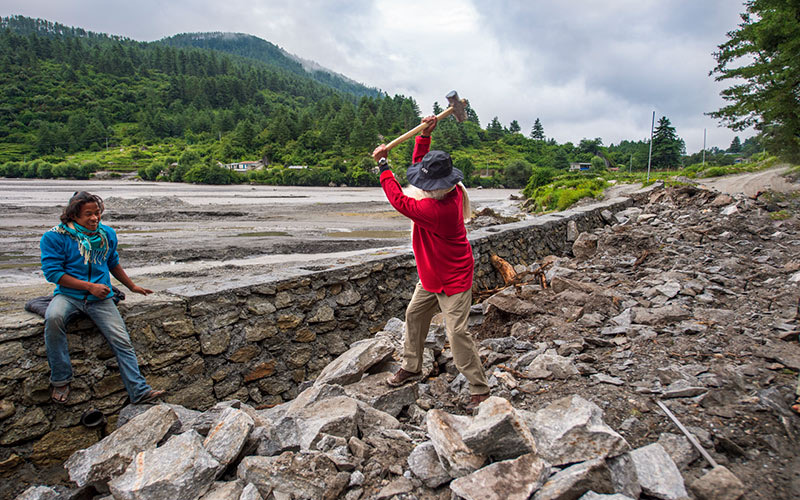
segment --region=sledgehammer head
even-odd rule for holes
[[[462,122],[467,119],[467,115],[466,108],[468,104],[468,101],[464,99],[459,99],[458,93],[454,90],[446,95],[449,105],[453,110],[452,114],[458,122]]]

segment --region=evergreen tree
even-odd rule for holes
[[[731,143],[731,144],[727,151],[730,153],[740,153],[742,149],[742,145],[739,137],[735,136]]]
[[[509,132],[513,134],[518,133],[520,132],[521,128],[517,120],[512,120],[512,121],[509,126]]]
[[[544,140],[545,138],[544,130],[539,118],[537,117],[532,128],[530,135],[531,139],[538,140]]]
[[[719,52],[713,53],[718,65],[713,69],[717,81],[732,80],[734,84],[720,93],[729,104],[709,114],[736,131],[753,126],[773,149],[790,161],[800,161],[800,100],[797,95],[800,77],[800,3],[796,0],[750,0],[745,2],[746,12],[741,15],[743,22],[738,29],[728,33],[729,39],[719,47]]]
[[[497,116],[495,116],[487,127],[486,129],[489,140],[496,140],[500,138],[504,135],[504,129],[499,120]]]
[[[653,136],[652,153],[652,168],[661,169],[677,168],[680,164],[680,159],[684,149],[683,140],[678,137],[675,129],[666,117],[662,116],[659,120]]]

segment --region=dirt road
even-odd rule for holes
[[[762,171],[726,176],[717,178],[701,182],[706,186],[728,194],[743,193],[750,197],[756,197],[759,193],[767,191],[774,191],[784,193],[798,190],[798,185],[789,182],[782,176],[790,168],[786,165],[777,167]]]

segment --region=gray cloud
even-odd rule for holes
[[[188,0],[123,2],[115,0],[76,0],[69,2],[34,0],[5,0],[1,15],[19,14],[148,41],[183,32],[208,31],[244,32],[264,38],[303,58],[310,59],[368,85],[415,98],[423,113],[430,113],[434,100],[443,103],[445,94],[453,88],[470,100],[485,126],[495,115],[506,125],[516,119],[526,134],[537,117],[541,119],[547,135],[563,142],[601,136],[606,144],[649,137],[651,112],[669,117],[691,153],[702,149],[703,129],[708,128],[709,146],[727,147],[735,134],[703,114],[724,104],[718,93],[726,87],[707,75],[714,65],[712,53],[740,21],[738,14],[744,10],[741,0],[646,2],[630,0],[552,2],[512,0],[485,2],[474,0],[403,1],[379,0],[336,1],[302,0],[289,2],[240,0]]]

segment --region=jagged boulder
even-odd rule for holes
[[[105,483],[125,470],[137,453],[154,448],[179,418],[174,410],[165,405],[156,405],[132,419],[124,426],[118,429],[102,440],[86,449],[75,452],[64,464],[72,481],[81,487],[91,483]]]
[[[239,500],[245,484],[242,480],[236,479],[236,480],[227,482],[219,481],[214,483],[204,495],[198,500]]]
[[[452,477],[461,477],[482,467],[488,458],[499,460],[511,459],[536,451],[536,444],[524,420],[506,399],[492,396],[480,405],[478,415],[471,417],[452,415],[439,410],[430,410],[427,415],[427,426],[428,434],[443,465]]]
[[[395,417],[405,408],[415,403],[418,396],[418,384],[406,384],[400,387],[390,387],[385,382],[392,374],[385,372],[378,374],[366,376],[358,382],[345,386],[344,389],[347,395],[361,401],[378,410],[383,411]]]
[[[345,385],[359,381],[364,373],[371,367],[391,357],[395,350],[387,338],[380,337],[372,337],[352,344],[348,350],[326,366],[315,380],[315,385],[332,384]]]
[[[254,426],[254,420],[244,412],[238,409],[230,407],[224,410],[215,424],[210,430],[202,445],[221,465],[223,470],[239,455]]]
[[[588,259],[596,253],[598,249],[598,237],[593,234],[582,232],[573,243],[572,248],[573,255],[578,259],[583,260]]]
[[[652,444],[633,450],[631,454],[643,492],[655,498],[666,500],[677,500],[688,496],[683,479],[675,463],[661,445],[657,443]]]
[[[236,399],[218,402],[214,406],[197,416],[194,420],[190,422],[189,427],[184,426],[183,431],[189,430],[190,428],[195,430],[200,434],[206,436],[212,427],[218,423],[221,414],[229,408],[241,410],[253,419],[255,427],[263,426],[269,422],[262,418],[259,412],[252,407]],[[181,412],[178,416],[181,417]]]
[[[453,480],[450,484],[450,489],[459,497],[469,500],[527,500],[533,492],[539,489],[546,480],[550,473],[550,466],[531,452],[512,460],[497,462],[476,471],[466,476]]]
[[[472,419],[468,417],[453,415],[443,411],[434,409],[427,412],[427,431],[442,464],[450,476],[455,478],[467,475],[482,467],[487,460],[487,456],[474,451],[465,444],[461,436],[468,427]]]
[[[342,387],[324,384],[310,387],[292,401],[261,413],[260,416],[268,422],[259,432],[258,455],[271,456],[284,451],[308,450],[313,448],[315,443],[325,435],[339,436],[347,439],[360,433],[364,435],[376,428],[397,428],[400,424],[394,417],[353,398],[346,396]]]
[[[195,500],[210,488],[221,465],[203,448],[202,437],[194,430],[172,437],[161,447],[140,452],[122,475],[109,482],[109,489],[116,500]]]
[[[516,458],[522,455],[536,452],[536,443],[524,420],[513,407],[510,402],[503,398],[492,396],[479,406],[478,413],[464,430],[461,437],[466,446],[494,460],[504,460]]]
[[[338,471],[333,461],[324,453],[317,451],[307,451],[293,452],[287,451],[278,456],[270,457],[256,456],[244,457],[237,470],[238,478],[255,486],[263,498],[270,498],[270,494],[281,495],[286,498],[335,499],[346,488],[349,482],[350,474]]]
[[[599,494],[593,491],[589,491],[580,497],[578,500],[635,500],[635,498],[622,494]]]
[[[449,473],[445,470],[440,461],[432,441],[427,441],[414,448],[408,457],[407,462],[412,473],[424,483],[428,488],[436,488],[445,483],[451,480]]]
[[[202,496],[199,500],[264,500],[256,486],[251,483],[246,484],[240,479],[227,482],[216,482],[209,490],[206,494]]]
[[[264,500],[262,496],[256,486],[249,482],[244,488],[238,500]]]
[[[195,423],[203,414],[203,412],[186,408],[180,405],[167,403],[161,403],[170,408],[176,413],[178,420],[169,431],[172,433],[179,433],[194,428]],[[130,404],[121,409],[116,424],[116,428],[119,429],[135,417],[143,413],[152,408],[152,404]],[[205,432],[200,433],[205,435]]]
[[[591,491],[603,493],[614,493],[612,485],[611,474],[603,458],[598,458],[573,465],[562,470],[551,477],[533,497],[533,500],[566,500],[575,499],[587,492]]]
[[[603,413],[598,406],[574,394],[556,401],[535,413],[523,413],[527,418],[530,429],[535,439],[538,451],[543,458],[554,465],[574,463],[597,458],[612,457],[627,452],[631,447],[624,438],[602,421]]]
[[[747,490],[740,480],[726,467],[718,465],[691,484],[691,491],[701,500],[737,500],[743,497]]]
[[[559,355],[553,348],[546,351],[538,355],[524,371],[530,378],[548,378],[553,377],[557,379],[565,379],[579,375],[579,372],[570,359]]]
[[[62,498],[59,492],[52,488],[45,486],[31,486],[15,498],[14,500],[58,500]]]

